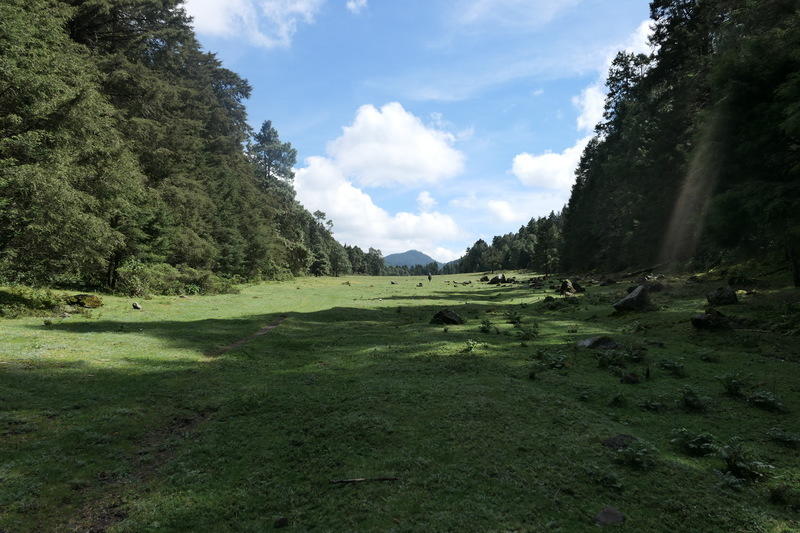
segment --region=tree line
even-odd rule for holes
[[[638,265],[669,264],[697,268],[755,258],[786,264],[793,271],[795,283],[800,286],[800,72],[800,8],[796,0],[652,0],[652,54],[618,53],[609,71],[604,115],[581,158],[569,201],[560,215],[553,217],[555,246],[541,245],[537,260],[537,236],[529,230],[495,238],[491,245],[479,240],[466,253],[459,266],[463,272],[494,268],[533,268],[543,271],[616,271]]]
[[[282,142],[270,121],[254,132],[248,125],[244,105],[252,87],[237,74],[224,68],[214,54],[202,51],[179,0],[4,0],[0,9],[0,283],[69,284],[110,288],[166,277],[199,289],[212,288],[214,279],[251,280],[308,274],[344,274],[352,271],[349,253],[331,236],[332,225],[321,212],[311,214],[296,201],[292,183],[296,152],[289,143]]]

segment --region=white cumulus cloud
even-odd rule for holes
[[[417,117],[404,109],[401,104],[395,102],[384,105],[379,109],[372,105],[365,105],[358,109],[353,123],[343,128],[343,135],[328,144],[327,150],[330,157],[347,176],[364,186],[411,186],[438,182],[455,176],[462,172],[464,165],[464,155],[452,146],[457,138],[451,133],[427,126]]]
[[[417,203],[421,211],[429,211],[439,203],[434,199],[428,191],[423,191],[419,193],[417,199]]]
[[[245,38],[252,44],[267,48],[288,47],[301,22],[307,24],[313,23],[315,16],[325,0],[188,0],[185,4],[186,11],[193,17],[195,30],[201,34],[230,38]]]
[[[524,184],[528,186],[559,190],[569,190],[574,182],[574,173],[584,149],[591,137],[585,137],[572,146],[559,153],[549,152],[537,155],[526,153],[519,154],[513,158],[512,173]]]
[[[357,14],[367,7],[367,0],[347,0],[346,5],[347,9],[353,13]]]

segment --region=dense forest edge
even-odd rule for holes
[[[460,261],[458,271],[469,272],[493,269],[530,268],[540,272],[615,272],[654,265],[682,270],[697,270],[755,260],[791,269],[795,286],[800,286],[800,42],[800,16],[796,0],[656,0],[651,3],[651,55],[619,52],[608,73],[604,118],[582,155],[569,201],[561,213],[534,219],[515,233],[495,237],[490,244],[479,239]]]
[[[257,132],[248,125],[244,102],[252,91],[246,80],[222,66],[214,54],[202,50],[180,0],[10,0],[0,8],[0,283],[105,289],[130,295],[228,292],[235,283],[307,275],[456,273],[501,269],[530,269],[540,272],[617,271],[638,266],[666,265],[681,269],[699,269],[753,259],[785,265],[800,286],[800,18],[796,0],[656,0],[651,3],[652,54],[618,53],[610,69],[604,117],[582,156],[569,202],[561,212],[533,219],[517,232],[475,242],[455,263],[389,268],[378,249],[341,245],[333,238],[333,224],[322,211],[311,213],[297,202],[292,184],[297,153],[267,120]]]

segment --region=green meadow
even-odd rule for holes
[[[475,274],[413,278],[364,277],[310,278],[245,286],[235,295],[151,298],[134,311],[131,299],[102,295],[105,306],[82,314],[0,319],[0,532],[77,531],[160,531],[259,532],[279,528],[307,531],[595,531],[595,515],[611,505],[626,517],[616,531],[800,532],[800,296],[783,279],[740,297],[740,304],[719,309],[741,319],[733,331],[694,330],[689,317],[705,308],[705,294],[724,282],[665,278],[666,290],[652,295],[655,311],[614,316],[611,307],[629,284],[591,287],[569,304],[551,289],[534,290],[523,284],[490,287]],[[575,342],[595,335],[609,335],[621,346],[613,351],[578,348]],[[465,325],[430,325],[434,312],[447,308],[459,313]],[[622,434],[637,438],[625,449],[603,446],[603,440]],[[632,372],[641,383],[621,383]]]

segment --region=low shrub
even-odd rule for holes
[[[711,401],[709,397],[703,396],[691,387],[686,386],[681,389],[681,395],[678,401],[680,407],[681,407],[688,412],[706,412],[710,407]]]
[[[800,434],[790,433],[780,428],[772,428],[767,432],[767,436],[773,441],[787,447],[794,448],[800,448]]]
[[[725,394],[731,397],[738,398],[744,397],[745,391],[749,386],[745,379],[739,372],[722,375],[716,378],[723,386]]]
[[[63,297],[48,289],[33,288],[19,285],[0,290],[0,317],[15,318],[22,316],[40,316],[54,313],[63,310],[65,306],[65,301]]]
[[[772,412],[786,412],[786,408],[777,396],[770,392],[769,391],[759,390],[750,395],[747,399],[748,402],[755,407]]]
[[[195,269],[187,266],[174,267],[164,263],[157,263],[147,264],[134,260],[127,262],[117,270],[118,279],[117,290],[129,296],[145,297],[154,294],[169,295],[192,294],[220,294],[237,292],[233,280],[221,277],[208,270]]]
[[[636,440],[626,447],[617,451],[617,462],[639,470],[649,470],[655,467],[658,461],[658,450],[651,444],[642,440]]]
[[[724,472],[740,480],[747,482],[756,482],[765,479],[774,467],[755,458],[750,450],[743,445],[740,439],[736,438],[730,440],[728,444],[719,448],[719,453],[725,464],[725,468]]]
[[[672,431],[672,438],[670,442],[687,455],[698,457],[707,456],[713,454],[717,449],[715,437],[709,433],[694,433],[685,428],[679,428]]]

